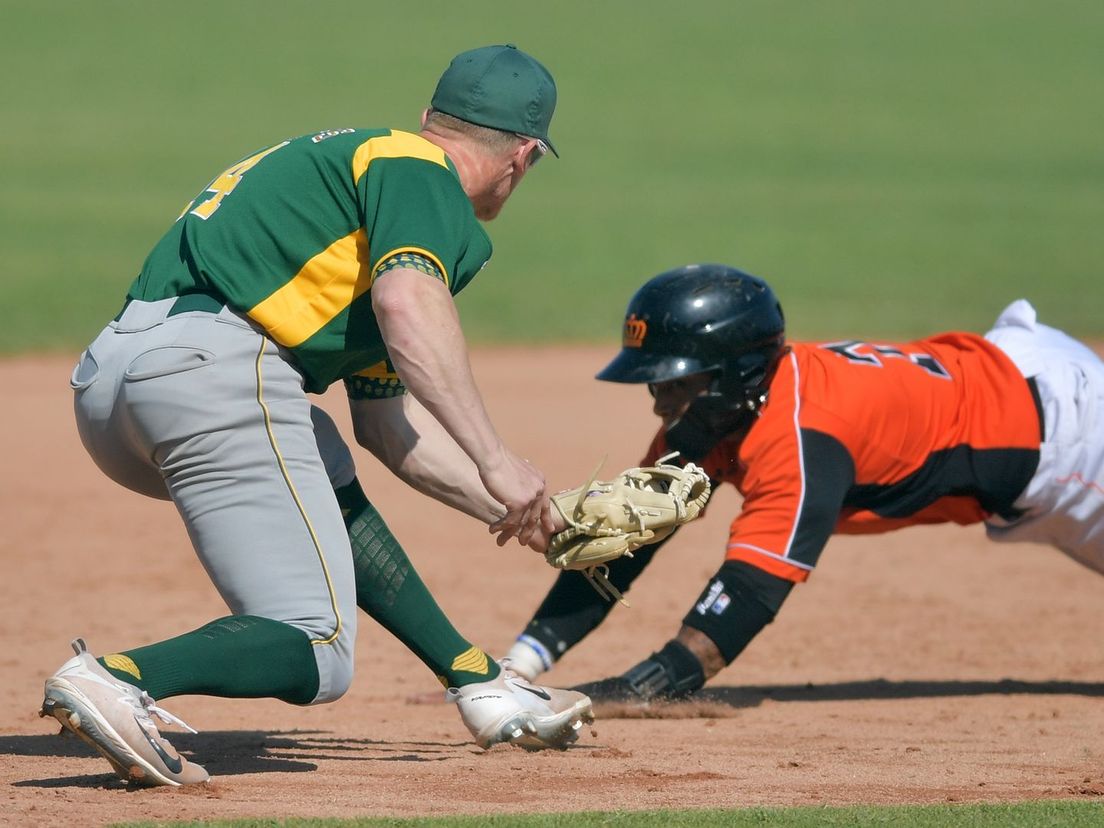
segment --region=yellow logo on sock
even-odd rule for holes
[[[106,666],[112,669],[128,673],[141,680],[141,674],[139,669],[135,663],[130,657],[120,654],[111,654],[103,657],[104,662]]]
[[[473,646],[456,657],[451,665],[451,669],[455,671],[464,671],[486,675],[489,669],[488,658],[485,652],[474,646]]]

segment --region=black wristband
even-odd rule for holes
[[[624,673],[621,678],[629,684],[635,694],[642,700],[661,699],[674,699],[686,697],[704,686],[705,676],[702,664],[692,652],[677,640],[671,640],[662,649]]]

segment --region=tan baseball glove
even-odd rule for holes
[[[682,467],[661,462],[658,466],[629,468],[609,481],[590,480],[586,485],[554,494],[550,501],[567,523],[568,527],[552,536],[546,554],[547,563],[558,569],[581,570],[601,596],[627,603],[619,591],[609,582],[607,562],[623,556],[631,557],[634,549],[664,539],[680,525],[696,519],[701,513],[711,493],[710,479],[701,468],[692,463]]]

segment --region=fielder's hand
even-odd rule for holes
[[[504,449],[504,460],[492,469],[480,471],[481,480],[491,496],[506,507],[507,513],[489,526],[489,531],[497,536],[496,543],[502,547],[514,536],[523,545],[527,545],[535,538],[550,534],[552,530],[551,507],[546,493],[544,476],[539,470],[527,461]]]

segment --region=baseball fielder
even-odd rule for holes
[[[1048,542],[1095,571],[1104,573],[1104,365],[1090,350],[1059,331],[1038,322],[1033,307],[1022,299],[1008,306],[985,337],[963,332],[946,333],[907,343],[861,342],[785,343],[782,307],[765,281],[721,265],[690,265],[652,278],[633,297],[626,312],[622,351],[597,377],[606,381],[647,384],[662,424],[641,465],[673,450],[702,466],[716,484],[731,482],[745,498],[731,526],[724,561],[688,612],[676,637],[622,675],[581,686],[595,699],[642,700],[690,695],[737,656],[776,614],[794,585],[808,579],[832,533],[877,533],[922,523],[983,523],[993,540]],[[533,679],[602,622],[611,608],[574,572],[562,573],[508,654],[515,669]],[[609,564],[608,579],[623,593],[653,558],[662,541]]]
[[[357,440],[411,486],[487,523],[500,542],[540,543],[552,522],[542,473],[502,444],[474,384],[453,298],[487,264],[492,244],[479,222],[493,219],[535,162],[553,147],[547,133],[556,103],[556,86],[544,65],[512,46],[490,46],[457,55],[441,77],[418,134],[389,129],[333,129],[278,142],[231,165],[196,196],[149,255],[119,314],[84,352],[73,374],[77,422],[84,445],[106,475],[134,491],[175,502],[200,559],[232,613],[172,639],[94,658],[78,638],[74,656],[46,681],[43,710],[97,749],[123,779],[147,785],[205,782],[208,772],[178,754],[156,728],[152,716],[174,721],[155,701],[181,694],[275,698],[302,705],[334,701],[350,687],[358,606],[399,638],[438,676],[480,746],[509,741],[530,749],[566,746],[591,711],[583,694],[533,686],[500,666],[456,631],[430,595],[403,550],[360,489],[350,451],[331,420],[307,398],[341,379],[347,387]]]

